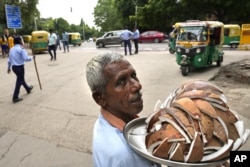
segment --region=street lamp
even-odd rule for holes
[[[35,29],[37,32],[37,21],[36,23],[37,17],[34,17]]]
[[[82,31],[83,35],[83,43],[85,41],[85,37],[84,28],[84,21],[81,23],[83,23],[82,27],[83,25],[82,29],[83,27],[83,33]],[[82,18],[82,20],[83,20],[83,19]]]

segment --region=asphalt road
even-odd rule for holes
[[[28,84],[32,84],[34,87],[31,94],[26,94],[23,88],[21,88],[20,95],[24,100],[14,105],[11,100],[16,78],[13,73],[7,75],[7,58],[0,58],[0,165],[2,167],[83,167],[92,167],[91,154],[91,149],[92,131],[93,125],[99,113],[99,108],[92,99],[91,94],[86,82],[85,73],[85,66],[88,60],[97,55],[109,52],[117,52],[123,55],[123,48],[119,46],[96,49],[94,43],[86,43],[79,47],[70,46],[70,52],[66,53],[62,51],[58,51],[57,61],[50,61],[50,57],[48,53],[38,54],[36,58],[36,63],[38,68],[42,89],[39,86],[33,62],[28,62],[25,66],[26,70],[25,77]],[[144,109],[140,116],[146,116],[152,112],[155,104],[159,100],[164,101],[169,94],[178,86],[185,81],[192,79],[201,79],[208,80],[217,72],[219,68],[213,67],[191,72],[188,76],[183,77],[178,66],[175,61],[175,56],[168,53],[167,43],[160,44],[140,44],[140,54],[126,57],[129,60],[136,70],[143,87]],[[226,49],[223,65],[249,57],[249,51],[243,51]],[[246,122],[246,127],[250,128],[249,118],[243,118]],[[249,142],[244,148],[250,150]]]

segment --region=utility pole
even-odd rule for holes
[[[137,0],[132,1],[134,2],[135,8],[135,26],[137,26]]]
[[[82,23],[83,23],[82,27],[83,25],[82,29],[83,27],[83,33],[82,31],[83,35],[83,43],[85,41],[85,37],[84,26],[84,22],[82,18]]]

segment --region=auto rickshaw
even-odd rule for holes
[[[31,49],[35,52],[39,52],[46,51],[48,50],[48,42],[49,32],[42,30],[38,31],[33,31],[31,35],[32,36],[31,41],[31,47],[30,45]]]
[[[223,40],[224,34],[224,26],[222,22],[216,21],[198,21],[194,20],[192,21],[187,21],[180,24],[178,35],[176,41],[176,60],[177,64],[181,66],[181,72],[183,76],[186,76],[192,68],[201,68],[211,66],[213,62],[216,62],[219,67],[223,61],[223,54],[222,46],[224,39]]]
[[[26,48],[29,48],[30,46],[31,41],[32,37],[31,35],[23,35],[22,37]]]
[[[81,40],[80,33],[76,32],[72,33],[68,33],[69,37],[69,44],[76,46],[76,45],[81,46],[81,42],[82,44]]]
[[[250,24],[242,24],[242,28],[241,32],[240,41],[239,49],[250,50]]]
[[[224,43],[222,44],[227,45],[228,45],[232,48],[237,48],[240,42],[240,26],[236,24],[225,24],[224,27]]]

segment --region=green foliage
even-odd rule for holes
[[[235,0],[201,0],[203,1],[197,0],[99,0],[94,12],[95,22],[97,26],[106,31],[111,30],[117,29],[117,24],[121,27],[125,25],[129,25],[130,29],[136,22],[141,31],[150,30],[154,29],[162,31],[167,32],[171,31],[172,26],[175,22],[179,22],[189,20],[208,20],[215,19],[224,23],[225,24],[231,23],[238,24],[249,23],[250,19],[250,1],[246,1],[240,0],[236,2]],[[111,12],[115,16],[110,15]]]
[[[6,23],[5,8],[4,9],[5,3],[20,6],[22,17],[22,29],[16,29],[17,33],[22,34],[29,34],[37,28],[37,30],[44,30],[55,29],[59,36],[64,28],[68,32],[80,32],[85,39],[92,38],[100,36],[103,32],[118,29],[122,29],[126,24],[131,30],[136,23],[141,32],[148,30],[159,30],[165,32],[171,32],[173,23],[189,20],[208,20],[215,19],[221,21],[225,24],[233,23],[234,24],[250,23],[250,1],[238,0],[240,1],[230,0],[225,1],[223,0],[169,0],[98,0],[98,2],[94,9],[94,21],[100,32],[94,27],[90,27],[84,23],[83,19],[79,20],[79,25],[70,24],[63,18],[41,18],[40,13],[36,7],[39,0],[0,0],[0,33],[2,29],[7,27]]]
[[[94,12],[95,20],[94,18],[95,25],[101,28],[101,31],[107,31],[117,29],[121,29],[120,19],[123,18],[119,16],[119,13],[114,3],[116,1],[112,0],[98,0],[98,2],[95,8],[94,7]]]

